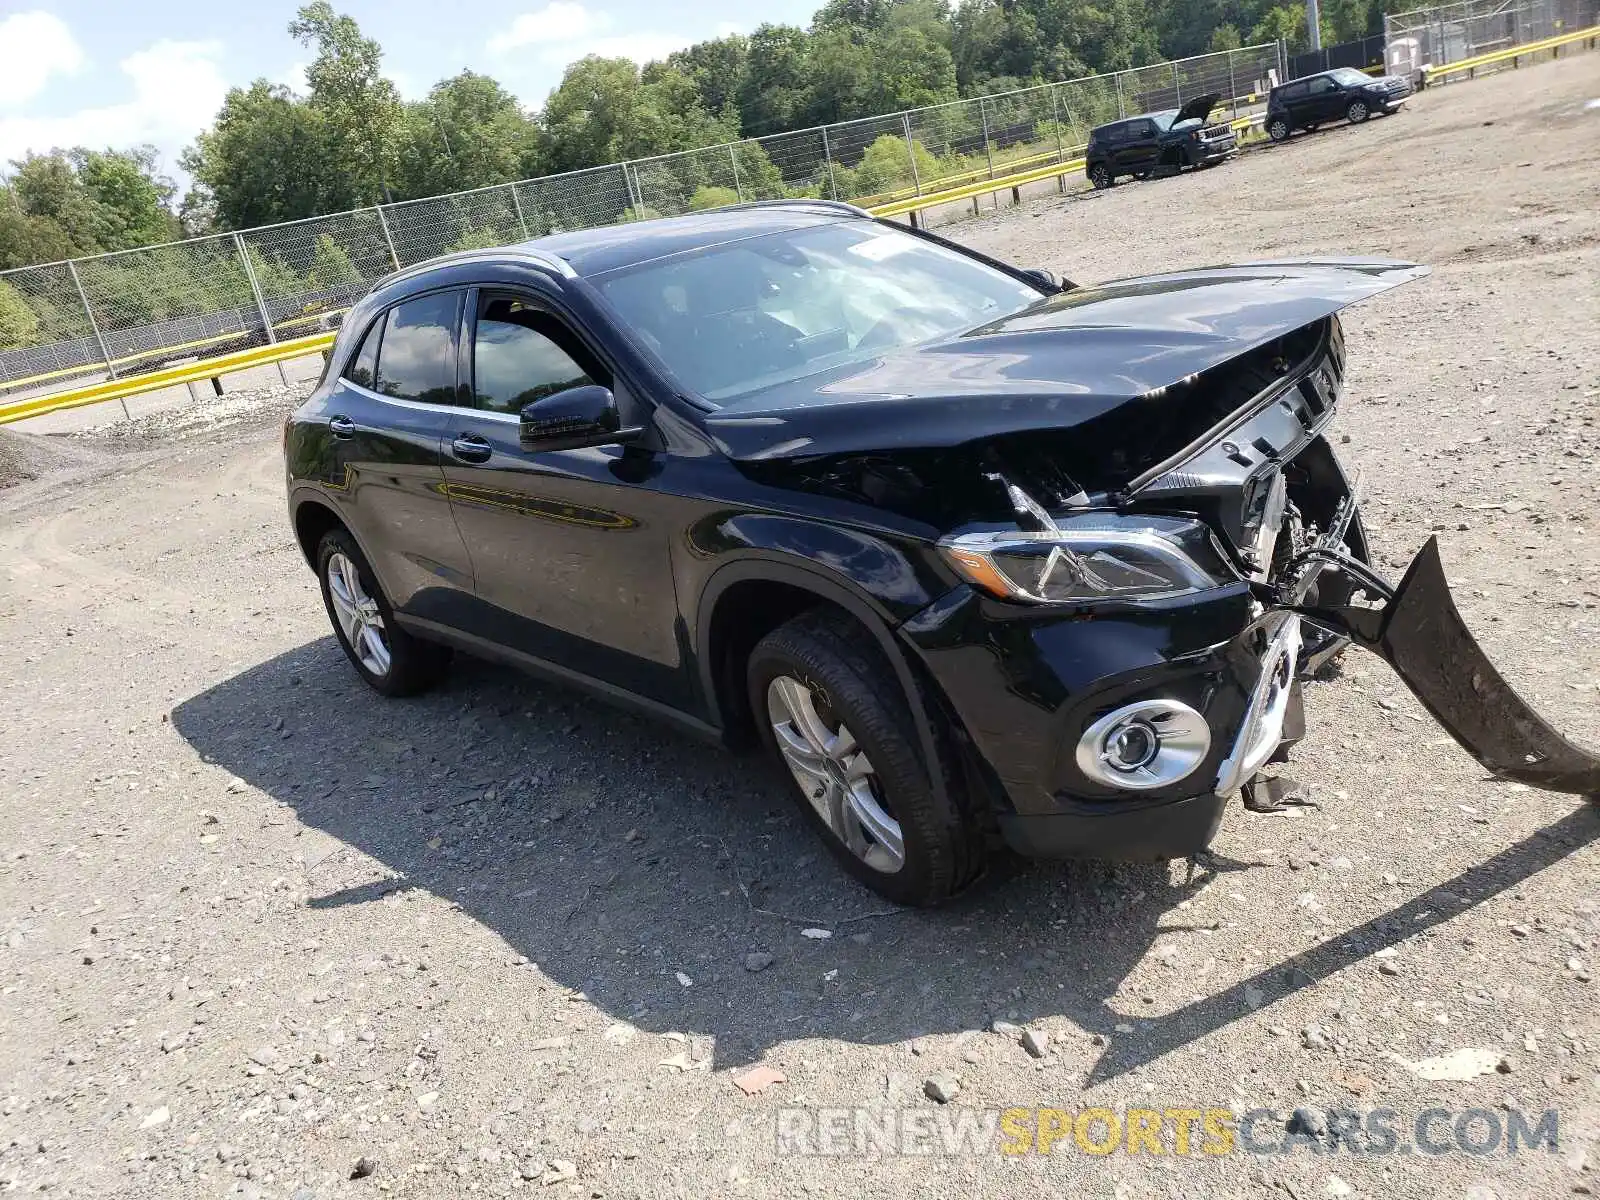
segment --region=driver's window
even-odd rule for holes
[[[1327,77],[1320,77],[1311,81],[1310,90],[1313,95],[1325,94],[1334,91],[1336,85],[1332,79]]]
[[[480,297],[473,351],[473,391],[477,407],[494,412],[518,413],[529,403],[572,387],[600,382],[598,365],[584,366],[579,361],[588,357],[559,319],[515,297],[485,295]]]

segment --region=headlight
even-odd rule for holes
[[[1129,519],[1103,513],[1061,519],[1054,529],[1040,532],[1013,530],[965,534],[941,540],[941,553],[960,575],[982,591],[998,598],[1041,604],[1076,603],[1110,599],[1151,600],[1182,595],[1217,586],[1235,577],[1215,547],[1208,530],[1201,522],[1159,517]]]

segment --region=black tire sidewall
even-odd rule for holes
[[[1278,119],[1268,122],[1268,135],[1271,140],[1281,143],[1287,141],[1292,131],[1287,121]],[[1281,136],[1273,130],[1279,126],[1283,129]]]
[[[969,848],[955,845],[955,840],[969,836],[959,820],[940,812],[898,681],[886,663],[873,662],[864,674],[853,659],[838,655],[827,637],[819,637],[801,619],[771,633],[752,652],[747,669],[749,698],[762,742],[782,775],[789,793],[806,820],[849,873],[866,886],[895,903],[916,906],[932,905],[950,896],[968,880],[961,866]],[[889,809],[901,828],[906,862],[894,875],[878,871],[856,857],[818,814],[785,764],[768,716],[767,689],[773,678],[788,674],[827,699],[829,707],[851,730],[873,766]]]
[[[335,528],[326,533],[318,544],[317,573],[325,608],[336,639],[347,658],[364,681],[376,691],[386,696],[406,696],[423,690],[437,679],[448,658],[448,652],[412,637],[399,628],[392,606],[355,539],[345,529]],[[340,626],[331,595],[328,577],[328,562],[335,553],[342,554],[355,564],[364,589],[376,604],[384,622],[384,634],[390,653],[390,669],[383,675],[376,675],[364,665]]]

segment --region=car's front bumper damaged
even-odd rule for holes
[[[1323,629],[1385,659],[1447,731],[1491,774],[1538,788],[1600,796],[1600,759],[1566,739],[1527,705],[1496,671],[1468,630],[1451,598],[1434,541],[1429,541],[1393,589],[1360,561],[1320,543],[1308,550],[1280,584],[1241,584],[1183,604],[1128,606],[1094,616],[1030,614],[1024,620],[975,595],[955,593],[903,627],[957,718],[971,766],[995,795],[999,831],[1013,848],[1032,857],[1090,857],[1145,860],[1193,855],[1209,844],[1234,793],[1242,793],[1247,809],[1272,810],[1294,793],[1284,777],[1266,778],[1305,733],[1299,684]],[[1093,762],[1098,753],[1134,728],[1154,732],[1189,757],[1152,758],[1145,778],[1116,780]],[[1318,595],[1370,597],[1372,602],[1318,606]]]
[[[1329,569],[1355,573],[1357,586],[1385,594],[1382,606],[1293,607],[1299,615],[1345,636],[1384,659],[1431,714],[1459,744],[1493,775],[1542,789],[1593,797],[1600,796],[1600,758],[1568,740],[1547,722],[1505,681],[1476,642],[1456,607],[1442,567],[1436,539],[1431,537],[1409,566],[1399,585],[1389,590],[1367,570],[1346,561],[1335,561]]]

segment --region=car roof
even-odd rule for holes
[[[847,219],[870,219],[870,214],[854,206],[830,201],[799,200],[751,203],[669,217],[552,234],[511,248],[561,260],[580,276],[592,276],[690,250],[703,249],[765,234],[790,231]]]

